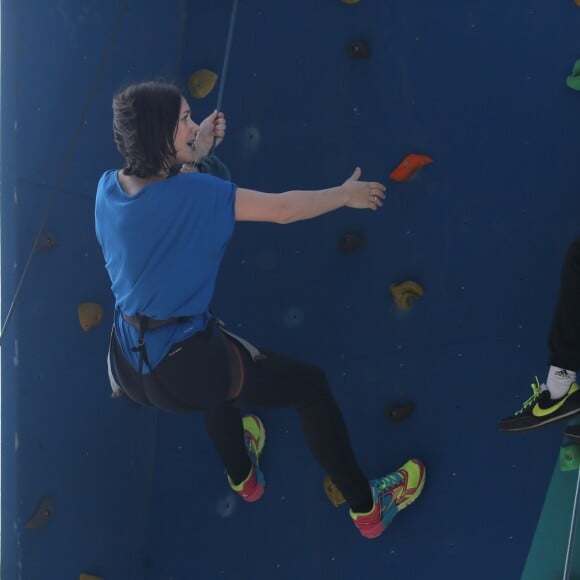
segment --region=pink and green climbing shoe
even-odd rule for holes
[[[255,415],[245,415],[242,420],[244,430],[245,442],[252,465],[250,472],[246,479],[238,485],[235,485],[228,474],[228,481],[232,489],[242,497],[247,502],[253,502],[257,501],[262,497],[265,487],[265,482],[263,474],[259,467],[259,459],[265,443],[266,435],[264,426],[261,420]]]
[[[426,472],[424,464],[416,459],[411,459],[395,472],[389,474],[382,478],[369,481],[373,495],[374,507],[370,512],[365,514],[355,513],[350,509],[351,518],[363,537],[370,538],[376,538],[382,534],[397,514],[410,505],[418,498],[424,487]]]

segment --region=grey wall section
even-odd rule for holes
[[[220,150],[238,184],[268,191],[338,184],[359,164],[367,178],[383,181],[407,152],[428,153],[436,161],[411,182],[389,185],[390,197],[379,215],[343,210],[314,221],[285,226],[240,224],[228,251],[216,291],[215,308],[232,329],[257,342],[324,366],[346,419],[362,465],[371,477],[381,475],[415,454],[427,462],[429,481],[422,498],[376,543],[361,540],[344,510],[334,510],[322,495],[322,473],[308,453],[294,413],[274,410],[263,414],[269,435],[263,463],[269,488],[257,505],[241,505],[231,494],[198,417],[173,417],[109,398],[104,359],[113,304],[92,224],[95,184],[102,171],[120,164],[111,139],[110,96],[124,82],[154,77],[173,78],[184,85],[193,69],[221,67],[231,5],[227,0],[179,2],[6,0],[2,6],[2,271],[3,321],[40,227],[59,241],[55,250],[35,254],[2,341],[2,578],[75,579],[83,570],[109,579],[286,578],[304,577],[519,578],[549,483],[560,435],[558,429],[516,438],[498,434],[494,422],[520,405],[532,375],[545,373],[545,338],[557,291],[558,271],[565,248],[580,229],[577,171],[578,145],[573,131],[580,100],[564,83],[579,50],[577,36],[580,11],[572,2],[485,3],[362,2],[350,7],[333,0],[284,3],[241,0],[224,100],[230,131]],[[425,286],[425,295],[405,317],[391,306],[389,283],[414,278]],[[104,304],[105,323],[85,334],[78,325],[76,305],[87,300]],[[391,425],[381,416],[384,404],[412,399],[418,408],[407,424]],[[44,528],[32,531],[24,526],[44,496],[54,500],[55,511]],[[347,231],[363,232],[368,243],[359,253],[341,256],[337,241]],[[345,48],[355,37],[370,41],[370,60],[349,60]],[[215,106],[216,90],[206,100],[190,103],[198,120]]]

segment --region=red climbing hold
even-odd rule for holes
[[[408,154],[403,160],[390,174],[390,178],[396,181],[401,182],[406,180],[422,167],[433,162],[432,158],[425,155],[413,154]]]

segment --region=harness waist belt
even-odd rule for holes
[[[131,316],[124,313],[121,313],[124,320],[132,326],[138,330],[140,330],[140,320],[142,319],[146,320],[146,329],[156,329],[168,325],[183,322],[187,317],[174,317],[167,319],[160,320],[158,319],[154,319],[137,315]]]

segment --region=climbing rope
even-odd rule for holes
[[[99,86],[103,78],[108,61],[122,24],[123,17],[128,7],[128,0],[124,0],[117,15],[110,38],[107,44],[96,75],[94,82],[84,106],[74,134],[57,177],[50,199],[48,207],[45,213],[29,254],[15,291],[14,296],[0,330],[0,346],[2,345],[5,335],[6,328],[12,317],[18,299],[32,262],[41,241],[45,227],[54,208],[73,157],[77,149],[83,129],[87,120]]]
[[[222,106],[224,89],[229,63],[235,23],[237,15],[238,0],[233,0],[233,4],[230,19],[228,35],[227,39],[223,65],[218,94],[216,107],[217,111],[220,111]],[[214,136],[214,141],[210,153],[213,154],[216,144],[217,139]]]
[[[571,571],[573,553],[577,522],[577,511],[580,494],[580,469],[578,473],[576,488],[572,513],[571,517],[570,530],[566,555],[565,564],[563,575],[563,580],[569,580],[571,575]]]

